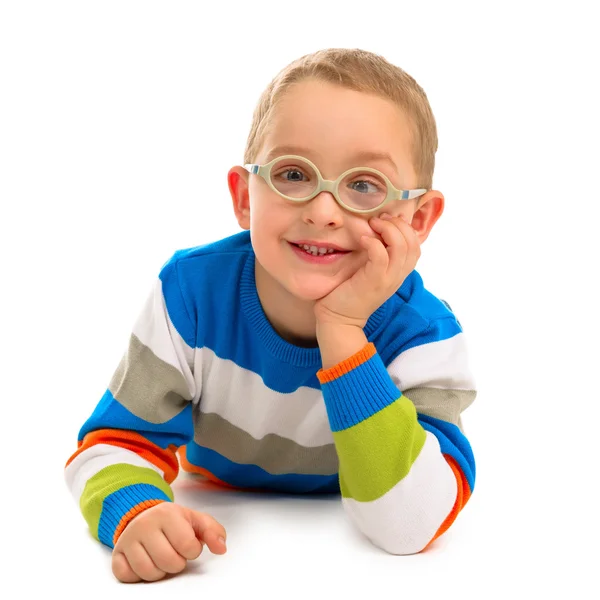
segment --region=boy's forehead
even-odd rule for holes
[[[320,166],[335,168],[373,165],[404,180],[412,175],[411,131],[407,118],[399,108],[390,101],[380,97],[321,82],[304,82],[293,87],[281,100],[273,114],[262,145],[261,160],[266,162],[284,154],[295,154],[308,158]]]

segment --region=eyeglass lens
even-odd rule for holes
[[[275,163],[271,169],[270,175],[273,186],[283,195],[296,200],[306,199],[312,195],[318,186],[318,177],[313,167],[307,162],[297,159],[284,158]],[[388,193],[387,185],[384,179],[375,173],[360,170],[349,173],[339,184],[338,193],[343,203],[351,208],[362,209],[373,209],[383,203]]]

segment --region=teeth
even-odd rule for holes
[[[335,249],[327,249],[322,247],[318,247],[313,245],[311,246],[304,244],[299,246],[307,252],[315,256],[334,253]]]

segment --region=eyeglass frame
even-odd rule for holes
[[[301,203],[310,201],[324,190],[331,193],[338,204],[348,211],[359,214],[366,214],[376,212],[393,200],[409,200],[420,197],[428,191],[427,189],[400,190],[395,187],[384,173],[369,167],[356,167],[345,171],[336,180],[328,180],[324,179],[316,165],[306,158],[298,155],[282,155],[263,165],[253,164],[245,164],[244,168],[251,174],[256,174],[263,178],[272,190],[282,197],[291,201]],[[339,183],[350,173],[355,171],[370,172],[381,176],[387,185],[387,194],[383,202],[376,207],[369,209],[359,209],[348,206],[341,199],[338,193]],[[309,164],[314,170],[317,175],[318,181],[317,187],[311,195],[303,198],[295,198],[287,196],[276,189],[271,180],[271,171],[274,164],[283,159],[298,159]]]

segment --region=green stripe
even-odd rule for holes
[[[372,501],[382,496],[406,476],[424,445],[426,437],[425,431],[418,422],[415,407],[407,397],[401,396],[398,400],[356,425],[333,434],[340,463],[340,485],[342,496],[365,502]]]
[[[98,539],[98,527],[102,510],[104,499],[116,491],[130,485],[139,484],[147,484],[152,485],[160,489],[172,500],[174,499],[172,489],[157,472],[150,468],[136,466],[124,463],[111,465],[101,470],[88,480],[80,499],[80,509],[93,535]]]

